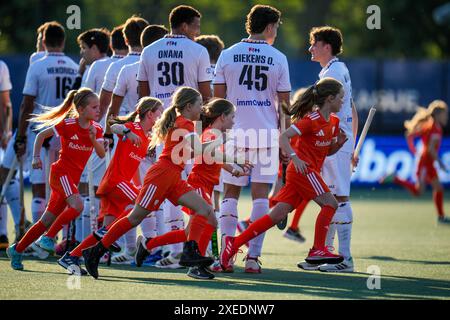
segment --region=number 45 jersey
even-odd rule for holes
[[[270,132],[278,128],[278,92],[291,92],[288,63],[286,56],[265,41],[259,41],[244,39],[222,52],[216,65],[214,85],[225,84],[227,99],[231,101],[236,107],[235,125],[233,129],[243,129],[246,133],[250,129],[255,130],[259,140],[257,145],[251,142],[247,142],[243,145],[237,141],[239,147],[262,148],[276,146],[279,140]],[[261,138],[265,135],[262,130],[267,130],[267,139]]]
[[[27,95],[35,97],[35,107],[33,113],[37,114],[42,113],[42,106],[55,107],[62,103],[67,93],[71,90],[77,76],[79,67],[73,60],[62,53],[47,53],[44,57],[31,64],[27,72],[25,83],[23,91],[23,95]]]
[[[139,81],[148,82],[150,90],[150,96],[160,99],[163,103],[165,108],[169,107],[172,95],[177,88],[182,86],[186,86],[198,89],[198,83],[205,82],[210,82],[212,79],[212,73],[210,66],[209,54],[205,48],[186,37],[182,35],[166,35],[166,36],[146,47],[142,52],[137,79]]]

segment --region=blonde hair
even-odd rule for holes
[[[115,124],[124,124],[130,122],[134,122],[138,116],[140,120],[144,119],[145,115],[149,112],[154,112],[160,107],[162,107],[163,103],[159,99],[151,97],[142,97],[136,105],[135,111],[125,116],[121,117],[119,116],[110,118],[107,123],[111,126]]]
[[[91,89],[83,87],[77,90],[71,90],[67,95],[65,99],[61,105],[57,107],[53,108],[48,107],[44,107],[47,111],[41,114],[33,114],[31,119],[28,121],[33,122],[38,122],[40,123],[37,127],[38,130],[53,126],[59,123],[66,118],[76,118],[80,115],[77,110],[79,108],[87,107],[90,97],[98,97]]]
[[[447,105],[444,101],[440,100],[435,100],[429,104],[428,108],[419,107],[414,115],[411,120],[404,121],[404,126],[408,135],[417,133],[422,130],[425,126],[429,124],[430,120],[437,114],[448,109]]]
[[[179,87],[174,93],[172,99],[172,103],[163,113],[159,120],[155,124],[153,128],[153,133],[152,140],[150,146],[154,147],[160,143],[163,142],[170,130],[174,127],[175,121],[177,117],[177,110],[180,114],[188,104],[193,104],[202,95],[197,90],[189,87]]]

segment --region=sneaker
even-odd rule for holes
[[[239,221],[237,225],[237,228],[240,233],[244,232],[248,227],[250,224],[250,220],[248,219],[240,221]]]
[[[50,254],[53,255],[55,252],[55,240],[52,238],[43,235],[35,242],[37,246],[46,251]]]
[[[208,268],[212,271],[211,272],[219,273],[217,272],[222,272],[222,268],[220,264],[220,261],[219,260],[215,260],[214,263]]]
[[[100,259],[108,250],[107,247],[106,249],[100,241],[98,244],[92,247],[86,249],[82,251],[83,257],[85,261],[85,263],[86,269],[89,274],[96,279],[98,279],[98,267]]]
[[[100,258],[99,263],[102,264],[107,264],[111,262],[111,254],[109,251],[107,252]]]
[[[48,258],[50,254],[46,251],[39,247],[36,243],[32,243],[25,251],[27,252],[31,252],[31,255],[37,257],[42,260],[44,260]]]
[[[259,257],[256,257],[254,258],[247,255],[244,259],[243,261],[245,261],[245,273],[253,273],[258,274],[262,272],[261,267],[262,264],[258,258]]]
[[[318,267],[318,270],[324,272],[348,273],[350,273],[354,272],[354,267],[352,258],[349,259],[337,264],[325,264]]]
[[[16,246],[16,244],[13,244],[6,249],[7,256],[11,259],[11,265],[12,269],[17,270],[23,270],[24,268],[22,261],[23,257],[21,253],[20,253],[15,250]]]
[[[190,277],[195,279],[206,280],[214,279],[214,274],[210,272],[205,268],[207,267],[197,266],[193,266],[195,267],[190,267],[187,274]]]
[[[180,263],[180,259],[182,255],[182,253],[177,254],[179,255],[174,256],[170,253],[167,257],[163,258],[155,263],[154,266],[158,268],[165,269],[180,269],[184,268]]]
[[[309,253],[305,261],[311,264],[317,264],[319,265],[327,263],[330,264],[335,264],[339,263],[343,261],[343,257],[332,253],[326,247],[322,249],[316,249],[314,248],[310,249]]]
[[[162,250],[160,249],[153,254],[149,254],[146,258],[142,263],[142,266],[154,267],[157,261],[158,261],[164,258],[162,255]],[[131,266],[135,266],[137,264],[134,262],[132,262]]]
[[[0,251],[6,250],[9,246],[9,241],[6,235],[0,235]]]
[[[66,252],[63,256],[63,257],[57,260],[58,264],[68,271],[70,275],[71,274],[73,275],[82,276],[87,275],[87,271],[82,268],[81,268],[80,264],[79,257],[70,256],[70,252]]]
[[[286,228],[288,220],[287,215],[286,217],[282,219],[282,220],[277,223],[277,226],[279,230],[284,230]]]
[[[135,258],[134,260],[137,267],[141,267],[145,259],[149,256],[150,252],[148,251],[146,247],[146,243],[147,239],[144,236],[140,235],[137,239],[136,246],[137,250],[136,251]]]
[[[316,264],[311,264],[305,261],[304,261],[297,264],[298,268],[309,271],[315,271],[319,270],[320,265]]]
[[[441,216],[443,217],[438,217],[438,224],[450,224],[450,218],[445,216]]]
[[[288,239],[301,243],[304,243],[306,240],[301,234],[299,230],[295,230],[291,228],[288,228],[286,232],[285,232],[283,236]]]
[[[94,237],[99,241],[101,241],[108,230],[107,231],[106,227],[103,227],[93,232]],[[114,242],[109,248],[109,250],[115,253],[118,253],[122,251],[122,249],[118,243],[116,242]]]
[[[234,248],[234,237],[223,235],[222,238],[220,257],[220,263],[222,267],[223,270],[226,270],[233,264],[233,260],[238,252]]]
[[[394,178],[395,180],[396,175],[395,173],[392,173],[388,174],[383,177],[378,181],[380,185],[381,184],[390,184],[394,183]]]
[[[198,248],[198,243],[192,240],[184,243],[183,250],[179,263],[182,266],[188,267],[201,266],[208,266],[210,265],[215,261],[211,258],[202,256]]]
[[[111,262],[112,264],[116,264],[131,265],[132,262],[134,262],[136,251],[131,252],[126,249],[123,252],[119,253],[113,254],[111,258]]]

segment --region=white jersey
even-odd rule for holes
[[[119,115],[122,116],[134,111],[135,111],[135,106],[139,98],[138,91],[138,83],[136,79],[139,68],[139,61],[132,64],[126,65],[120,70],[117,80],[116,85],[114,89],[113,94],[124,98],[121,106],[119,111]]]
[[[145,48],[142,53],[137,80],[148,82],[150,90],[150,96],[161,99],[166,108],[170,105],[172,94],[179,86],[187,86],[198,89],[198,83],[205,82],[209,82],[213,79],[210,70],[210,62],[209,55],[205,47],[197,43],[182,35],[166,35]]]
[[[139,60],[141,53],[135,52],[130,52],[127,56],[117,61],[112,63],[109,67],[105,75],[104,81],[101,89],[111,92],[113,92],[115,87],[118,75],[123,66],[137,62]]]
[[[31,55],[29,59],[29,63],[30,65],[38,60],[40,60],[42,58],[46,55],[46,51],[38,51],[40,52],[35,52]]]
[[[81,87],[86,87],[87,79],[87,78],[91,65],[86,65],[86,67],[81,80]]]
[[[72,88],[75,82],[78,72],[79,67],[73,60],[62,53],[47,53],[43,58],[30,65],[27,72],[23,91],[23,95],[27,95],[35,97],[35,104],[34,113],[42,113],[42,106],[47,106],[52,107],[57,106],[62,103],[67,94]]]
[[[340,127],[345,133],[348,139],[348,140],[340,150],[347,152],[353,152],[354,141],[352,125],[353,120],[352,115],[352,88],[350,74],[344,62],[340,62],[338,58],[333,58],[321,71],[319,74],[319,78],[322,79],[328,77],[335,79],[339,81],[343,84],[345,93],[344,98],[344,102],[341,109],[337,114],[340,120]]]
[[[95,61],[91,66],[88,73],[86,81],[86,87],[91,89],[98,94],[100,93],[106,73],[110,65],[115,62],[123,58],[125,56],[117,55],[113,55],[113,56],[100,59]]]
[[[11,83],[9,70],[6,64],[6,63],[1,60],[0,61],[0,92],[6,91],[10,91],[12,89],[12,85]]]
[[[236,107],[235,124],[233,128],[238,136],[239,131],[255,130],[259,141],[246,141],[249,139],[236,139],[237,147],[264,148],[278,145],[278,136],[272,133],[278,129],[278,92],[291,92],[288,63],[286,56],[265,41],[257,41],[244,38],[242,41],[223,51],[218,60],[215,71],[214,84],[225,84],[227,99],[233,103]]]

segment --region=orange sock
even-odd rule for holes
[[[209,242],[211,239],[212,234],[216,228],[208,223],[207,223],[200,238],[198,246],[199,246],[199,250],[201,254],[201,255],[205,256],[207,247],[208,247]]]
[[[298,231],[299,227],[298,227],[300,219],[306,207],[309,202],[308,200],[303,200],[297,208],[296,208],[293,219],[289,228],[295,231]]]
[[[314,247],[316,249],[321,249],[325,247],[325,242],[330,223],[335,213],[336,209],[326,205],[327,206],[323,206],[317,218],[315,226]]]
[[[436,191],[438,192],[433,192],[433,199],[435,203],[436,209],[437,207],[438,216],[440,217],[444,217],[443,200],[443,191]]]
[[[76,210],[74,208],[68,207],[67,208],[67,209],[62,212],[53,223],[46,234],[46,236],[51,238],[55,238],[59,231],[62,230],[63,226],[69,224],[70,222],[78,217],[80,213]]]
[[[191,222],[190,228],[187,241],[192,241],[192,240],[196,241],[198,245],[204,229],[207,223],[207,221],[206,217],[196,214],[193,218]]]
[[[82,255],[82,251],[95,245],[98,241],[96,238],[93,234],[91,234],[83,240],[71,253],[70,251],[70,256],[77,257],[81,257]]]
[[[406,180],[403,180],[397,177],[394,178],[394,183],[399,185],[403,187],[409,191],[413,196],[418,196],[419,194],[416,185]]]
[[[234,243],[235,248],[237,249],[254,238],[263,233],[269,229],[275,224],[269,215],[264,215],[264,216],[251,223],[245,231],[235,238]]]
[[[180,230],[176,230],[169,232],[157,237],[149,239],[146,244],[146,248],[150,251],[154,248],[159,247],[165,245],[178,243],[183,242],[185,242],[187,239],[184,228]]]
[[[101,241],[103,245],[105,248],[109,248],[114,242],[127,232],[133,228],[133,227],[127,217],[123,217],[123,218],[116,220],[114,223],[105,235]]]
[[[15,250],[20,253],[22,253],[29,245],[40,237],[45,231],[47,229],[43,223],[40,220],[32,226],[26,233],[23,237],[17,244]]]

